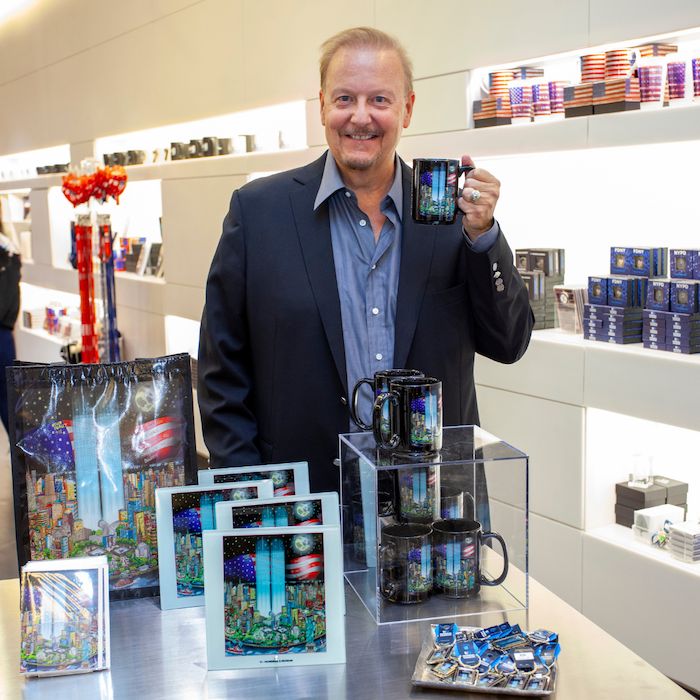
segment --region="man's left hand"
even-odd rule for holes
[[[459,208],[464,212],[463,227],[472,242],[475,242],[478,237],[491,229],[494,221],[494,212],[500,193],[500,181],[487,171],[478,167],[467,174],[464,188],[458,202]],[[475,165],[470,156],[462,156],[462,165]],[[473,195],[475,191],[480,193],[476,201],[472,203]]]

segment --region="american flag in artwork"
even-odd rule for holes
[[[311,554],[292,559],[286,566],[286,570],[287,578],[295,580],[304,581],[312,580],[318,577],[323,571],[324,559],[323,555],[317,554]]]
[[[73,441],[73,425],[71,420],[60,420],[45,424],[34,430],[28,432],[18,445],[25,453],[46,464],[51,466],[51,472],[57,472],[75,470],[75,455]]]
[[[472,542],[464,545],[462,553],[462,559],[472,559],[475,555],[475,544]]]
[[[175,417],[165,416],[137,426],[132,438],[132,445],[135,453],[146,463],[163,461],[175,459],[182,447],[182,423]]]
[[[287,484],[281,487],[274,490],[274,497],[288,496],[295,495],[294,483],[290,484]]]

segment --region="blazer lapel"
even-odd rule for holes
[[[430,271],[437,227],[418,224],[411,218],[411,204],[412,170],[401,161],[403,169],[403,187],[402,240],[400,270],[395,327],[394,367],[404,368],[414,334]]]
[[[292,192],[290,196],[294,217],[308,276],[332,354],[342,383],[347,393],[347,379],[340,304],[333,255],[328,207],[328,203],[324,202],[315,212],[313,208],[322,176],[325,156],[299,172],[295,178],[304,186]]]

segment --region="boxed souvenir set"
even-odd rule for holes
[[[104,555],[60,560],[31,561],[21,568],[20,617],[21,622],[20,649],[20,673],[27,676],[48,676],[84,673],[108,669],[110,665],[110,649],[109,578],[108,561]]]
[[[698,274],[698,250],[636,247],[610,247],[610,275],[588,278],[588,301],[584,314],[584,335],[586,339],[618,344],[642,343],[645,348],[687,354],[700,353],[700,280],[694,279]],[[613,309],[619,309],[625,316],[612,324]]]
[[[565,250],[558,248],[531,248],[515,250],[516,267],[528,288],[530,304],[535,316],[534,330],[558,327],[555,286],[563,284],[565,271]]]

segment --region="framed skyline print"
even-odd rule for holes
[[[248,480],[271,479],[274,485],[274,497],[310,494],[308,470],[308,462],[295,462],[269,465],[217,468],[198,471],[198,480],[200,484],[208,484],[227,483]]]
[[[204,570],[202,552],[202,532],[216,528],[216,504],[223,501],[243,501],[260,497],[272,498],[273,486],[271,480],[253,481],[210,486],[194,486],[157,489],[155,494],[158,531],[158,548],[160,555],[160,582],[161,610],[192,607],[204,604]]]
[[[340,525],[338,493],[333,492],[299,495],[268,499],[261,499],[251,502],[223,501],[216,504],[216,529],[235,529],[255,527],[280,527],[295,526]]]
[[[333,526],[256,528],[207,531],[203,533],[205,570],[207,583],[205,593],[207,664],[209,670],[248,668],[264,668],[345,663],[345,639],[342,564],[342,547],[339,527]]]

